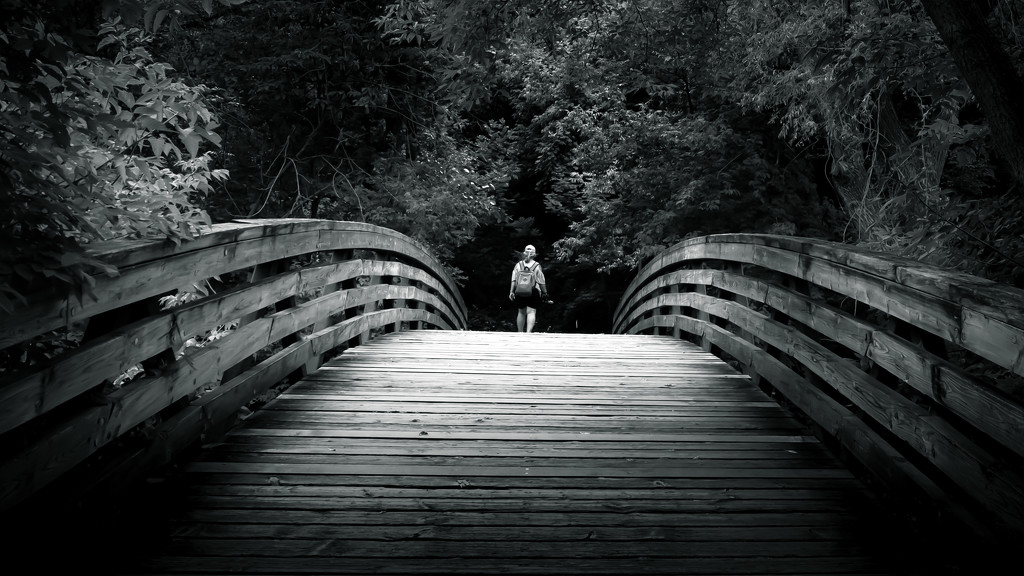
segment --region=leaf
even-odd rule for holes
[[[105,47],[109,45],[118,43],[118,38],[111,35],[105,35],[100,41],[97,46],[97,50],[101,50]]]
[[[189,154],[193,158],[198,157],[198,150],[201,138],[194,130],[190,128],[179,130],[179,135]]]
[[[161,24],[170,11],[165,9],[159,11],[156,15],[153,22],[153,30],[154,32],[158,30]]]
[[[150,32],[155,32],[154,23],[157,13],[161,11],[161,3],[155,2],[148,6],[144,14],[143,21],[143,25],[144,29]]]
[[[139,127],[149,132],[154,132],[158,131],[164,127],[164,123],[152,116],[142,116],[136,120],[139,126]]]
[[[147,140],[153,152],[157,157],[161,157],[165,155],[166,149],[166,142],[161,138],[149,138]]]

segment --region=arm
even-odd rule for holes
[[[546,280],[541,266],[538,262],[536,273],[537,285],[542,299],[548,299],[548,294],[546,286]]]

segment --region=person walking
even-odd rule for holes
[[[522,254],[522,259],[516,263],[513,269],[509,297],[517,306],[517,328],[519,332],[532,332],[536,322],[536,313],[540,304],[548,299],[548,295],[545,278],[540,263],[536,261],[536,248],[532,245],[527,245]]]

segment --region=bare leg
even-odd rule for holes
[[[526,327],[526,310],[519,307],[517,315],[517,327],[519,332],[524,332]]]
[[[527,307],[526,320],[526,332],[532,332],[535,325],[536,317],[536,309],[531,307]]]

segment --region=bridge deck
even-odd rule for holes
[[[255,413],[237,430],[186,468],[167,539],[138,566],[140,573],[348,574],[353,573],[457,574],[464,573],[880,574],[901,572],[882,542],[874,504],[861,483],[782,408],[726,364],[690,344],[666,337],[415,331],[387,335],[350,350]]]

